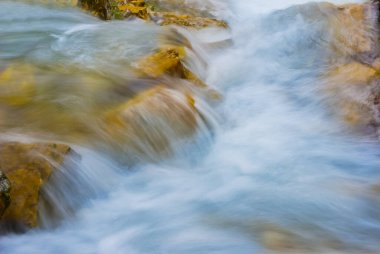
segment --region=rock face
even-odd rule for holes
[[[330,7],[333,15],[329,16],[328,24],[330,31],[330,44],[335,54],[343,59],[339,64],[337,64],[326,73],[323,78],[323,91],[334,113],[341,117],[343,121],[351,126],[360,130],[373,130],[378,131],[380,126],[380,112],[378,96],[380,89],[380,77],[379,73],[380,59],[375,57],[379,54],[377,17],[376,19],[378,5],[368,3],[364,4],[349,4],[338,6]]]
[[[63,163],[64,159],[71,151],[70,147],[66,145],[56,144],[25,144],[12,142],[0,144],[0,168],[9,180],[10,185],[10,189],[4,188],[6,190],[2,196],[9,195],[10,202],[1,219],[2,222],[9,223],[14,223],[28,227],[36,227],[38,224],[38,211],[39,193],[42,186],[49,178],[55,168]],[[6,180],[2,180],[3,183],[7,183]]]

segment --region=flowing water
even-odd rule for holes
[[[56,215],[65,219],[54,226],[47,213],[42,218],[43,228],[32,230],[22,235],[10,234],[0,237],[0,253],[8,254],[45,253],[255,253],[281,252],[298,253],[380,253],[380,195],[370,188],[380,182],[380,168],[379,145],[373,137],[355,134],[333,115],[319,88],[321,74],[344,57],[329,48],[329,29],[323,5],[300,0],[264,1],[239,0],[219,3],[232,29],[228,33],[217,30],[194,32],[179,31],[193,46],[194,60],[189,63],[206,82],[224,95],[223,101],[216,105],[199,105],[209,123],[201,128],[195,141],[177,144],[177,153],[169,159],[153,163],[142,162],[131,165],[119,159],[124,150],[113,146],[111,141],[97,132],[88,136],[98,142],[75,143],[69,133],[81,132],[64,124],[54,124],[54,117],[45,125],[46,119],[34,125],[19,117],[37,112],[42,115],[55,112],[45,112],[42,106],[23,112],[12,112],[11,124],[3,126],[7,131],[3,138],[24,139],[49,135],[34,130],[50,130],[64,141],[72,143],[81,160],[70,162],[54,175],[44,192],[47,197],[57,208]],[[75,123],[80,119],[86,128],[96,128],[96,121],[88,116],[91,110],[111,105],[121,90],[126,97],[136,89],[124,91],[123,83],[131,80],[127,68],[134,60],[152,50],[161,36],[171,32],[162,28],[136,21],[103,23],[77,10],[2,1],[0,5],[0,63],[23,60],[38,66],[44,89],[50,89],[52,98],[40,101],[64,101],[67,112],[77,112]],[[79,89],[78,81],[83,79],[103,87],[113,87],[113,91],[103,97],[93,91],[91,101],[88,88]],[[228,46],[220,47],[206,43],[227,39],[233,42]],[[64,66],[73,66],[68,75]],[[333,1],[337,4],[348,1]]]

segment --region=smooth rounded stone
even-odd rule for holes
[[[1,103],[13,106],[19,106],[27,104],[31,102],[36,92],[34,75],[34,71],[31,65],[24,64],[10,64],[3,70],[0,69],[0,103]]]
[[[136,156],[154,160],[160,157],[169,155],[174,152],[174,144],[179,141],[190,137],[196,132],[198,125],[198,112],[195,105],[196,101],[192,94],[170,89],[163,86],[158,86],[145,91],[113,110],[107,113],[105,117],[106,132],[114,139],[126,145],[127,149]]]
[[[11,186],[10,193],[10,204],[1,218],[1,222],[0,229],[5,226],[5,229],[14,227],[27,228],[38,226],[38,205],[40,198],[40,189],[48,180],[54,169],[62,164],[66,156],[70,155],[71,149],[69,146],[62,144],[49,144],[45,143],[27,144],[12,142],[0,144],[0,167],[9,180]]]
[[[10,192],[11,186],[9,181],[5,174],[1,171],[0,172],[0,219],[5,211],[9,205],[11,200],[10,199]]]

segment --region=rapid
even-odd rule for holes
[[[22,234],[14,233],[0,236],[0,254],[63,253],[94,254],[185,253],[380,253],[380,196],[370,188],[380,183],[380,144],[372,135],[359,134],[346,126],[332,111],[320,87],[325,84],[320,75],[347,58],[329,47],[329,29],[323,4],[300,0],[247,0],[223,1],[214,1],[231,28],[227,31],[209,28],[198,31],[189,31],[179,28],[164,28],[138,21],[121,21],[103,22],[76,9],[13,1],[0,1],[0,63],[22,60],[38,65],[42,89],[49,90],[50,98],[40,98],[46,105],[53,101],[56,108],[33,105],[24,111],[11,112],[12,117],[0,138],[22,140],[54,138],[71,144],[81,160],[67,161],[44,189],[44,195],[57,209],[41,215],[42,227]],[[121,95],[126,96],[139,91],[140,81],[125,70],[137,59],[153,49],[159,40],[171,38],[172,32],[191,44],[192,58],[188,65],[224,98],[214,106],[200,100],[197,106],[202,115],[202,122],[194,138],[171,144],[175,152],[168,158],[154,160],[155,155],[148,151],[148,159],[127,155],[135,153],[109,138],[97,124],[96,113],[98,109],[112,105]],[[49,121],[28,117],[31,113],[50,117]],[[67,112],[67,123],[56,120]],[[337,5],[353,1],[329,1]],[[57,225],[52,217],[61,217]],[[92,83],[91,89],[81,84]],[[123,86],[128,81],[133,87]]]

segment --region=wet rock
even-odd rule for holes
[[[196,15],[192,15],[185,13],[170,11],[171,12],[163,11],[160,7],[161,2],[153,1],[147,3],[143,0],[80,0],[78,5],[82,8],[91,12],[95,15],[105,20],[116,19],[122,19],[134,17],[155,22],[160,25],[177,25],[186,27],[190,27],[198,29],[213,26],[227,28],[227,24],[223,21],[210,17],[201,16],[200,12]],[[191,12],[195,14],[197,12],[193,11]],[[182,9],[177,6],[177,9]]]
[[[144,0],[131,0],[133,1],[129,1],[124,4],[118,6],[118,10],[122,12],[121,16],[122,15],[125,19],[126,18],[133,16],[144,20],[149,20],[150,18],[148,12],[148,6],[146,5]]]
[[[157,52],[143,58],[135,65],[136,69],[140,76],[145,76],[153,78],[157,78],[165,74],[171,76],[189,80],[195,85],[203,88],[208,86],[201,80],[192,72],[184,66],[183,61],[186,56],[186,51],[184,47],[178,46],[166,46],[168,47],[163,47],[157,50]]]
[[[10,193],[10,198],[11,202],[2,217],[1,222],[5,224],[16,224],[27,227],[36,227],[38,224],[38,206],[40,190],[43,185],[47,182],[54,169],[62,164],[65,158],[71,151],[69,146],[61,144],[25,144],[12,142],[0,144],[0,167],[9,180],[11,186]]]
[[[148,19],[147,7],[145,4],[144,0],[79,0],[78,5],[83,9],[89,11],[94,15],[104,20],[119,19],[123,19],[128,17],[133,16],[144,19]]]
[[[379,76],[376,70],[370,66],[359,63],[354,61],[344,65],[342,65],[328,72],[326,84],[324,88],[324,92],[328,97],[334,111],[338,115],[347,123],[353,126],[363,127],[378,123],[376,109],[376,95],[375,90],[377,90],[379,86]]]
[[[181,62],[186,56],[186,52],[184,47],[178,47],[175,46],[171,47],[160,48],[157,52],[141,59],[136,65],[137,70],[143,75],[154,78],[160,77],[164,74],[174,74],[184,76],[183,71],[183,66]]]
[[[1,103],[13,106],[19,106],[27,104],[32,101],[35,93],[35,84],[33,68],[29,65],[23,64],[12,64],[8,66],[3,70],[0,70],[0,103]]]
[[[210,18],[216,18],[215,14],[218,8],[210,1],[206,0],[198,1],[174,0],[146,0],[146,2],[150,7],[153,11],[160,12],[168,12],[199,17]]]
[[[367,3],[365,4],[348,4],[337,6],[335,11],[333,14],[328,16],[328,23],[330,31],[332,46],[337,53],[346,56],[351,56],[356,58],[365,63],[373,61],[372,56],[378,50],[377,19],[377,10],[375,10],[373,5]]]
[[[197,29],[199,29],[213,26],[218,27],[224,28],[228,28],[228,26],[226,22],[217,19],[211,18],[207,18],[180,14],[169,12],[154,12],[150,14],[152,18],[157,24],[164,26],[169,25],[176,25],[185,27],[189,27]]]
[[[143,92],[124,104],[107,113],[105,118],[106,130],[113,138],[123,142],[130,150],[132,154],[153,160],[162,156],[168,156],[173,152],[175,142],[186,139],[194,134],[198,125],[198,113],[195,104],[195,99],[191,93],[186,94],[166,87],[162,85]]]
[[[10,183],[8,179],[5,174],[1,171],[0,172],[0,219],[5,211],[9,205],[11,200],[10,199]]]
[[[186,80],[191,84],[197,89],[205,95],[205,99],[211,102],[221,101],[222,97],[220,93],[214,89],[211,88],[206,84],[195,74],[192,71],[185,67],[184,61],[186,57],[186,51],[185,47],[177,46],[167,46],[159,49],[154,53],[143,58],[135,65],[138,75],[143,77],[147,77],[156,79],[161,77],[165,75]]]

